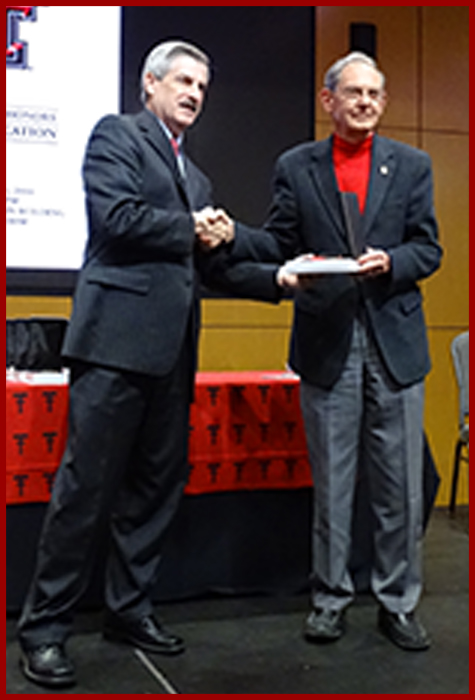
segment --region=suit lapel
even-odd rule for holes
[[[324,141],[315,143],[315,147],[312,152],[309,170],[311,178],[329,215],[333,221],[336,229],[346,242],[347,236],[332,159],[332,136]],[[393,147],[388,139],[375,135],[374,139],[368,195],[362,224],[363,225],[363,238],[370,229],[383,202],[394,175],[397,163]]]
[[[365,234],[369,231],[376,216],[384,200],[388,189],[392,182],[396,167],[396,159],[395,154],[390,142],[383,137],[379,137],[375,135],[374,139],[369,187],[366,207],[363,219],[363,225]]]
[[[150,144],[170,169],[176,182],[181,196],[188,208],[191,209],[185,181],[180,172],[177,161],[170,144],[163,130],[154,115],[147,110],[144,110],[137,115],[137,124],[143,135],[145,140]]]
[[[332,159],[332,139],[331,137],[321,142],[316,142],[314,150],[312,151],[309,169],[310,176],[320,196],[320,199],[327,211],[334,224],[336,229],[345,241],[347,238],[342,216],[341,203],[339,197],[337,184]]]

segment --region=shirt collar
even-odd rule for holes
[[[347,155],[360,154],[370,151],[372,146],[374,134],[370,134],[363,142],[357,143],[348,142],[337,134],[334,133],[333,143],[335,149],[342,153]]]
[[[163,130],[168,139],[171,140],[173,137],[181,149],[181,147],[183,139],[183,134],[175,138],[173,134],[164,122],[155,115],[154,116]]]

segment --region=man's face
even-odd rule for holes
[[[376,129],[386,106],[386,95],[383,89],[381,75],[372,67],[360,62],[355,62],[346,66],[341,73],[340,80],[334,92],[324,88],[321,93],[321,98],[324,109],[331,116],[334,123],[336,133],[347,141],[357,142],[363,140]]]
[[[209,73],[206,65],[189,56],[183,55],[174,59],[168,73],[160,80],[150,73],[145,76],[145,88],[148,97],[146,105],[158,118],[162,120],[175,136],[179,135],[194,123],[202,108],[209,79]]]

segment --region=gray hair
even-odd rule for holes
[[[173,61],[178,57],[183,55],[189,56],[202,63],[207,67],[210,73],[210,59],[203,51],[191,44],[181,41],[168,41],[155,46],[146,57],[144,63],[141,76],[141,101],[145,104],[147,97],[144,87],[144,82],[146,74],[150,73],[160,80],[170,71]]]
[[[377,71],[381,77],[383,89],[385,84],[385,76],[378,67],[376,61],[368,55],[362,52],[355,51],[348,54],[335,62],[327,71],[324,77],[324,86],[333,92],[334,92],[337,87],[340,80],[342,71],[350,64],[357,62],[363,63],[371,67]]]

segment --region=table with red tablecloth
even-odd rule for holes
[[[6,499],[7,505],[48,501],[57,468],[59,464],[66,441],[68,401],[68,376],[66,372],[44,372],[7,371],[6,380]]]
[[[201,595],[211,592],[246,593],[253,591],[272,593],[296,592],[306,585],[310,557],[311,479],[299,405],[299,380],[292,372],[198,372],[190,417],[189,448],[190,474],[184,498],[170,532],[158,582],[152,596],[158,601]],[[33,569],[39,533],[66,439],[68,404],[68,372],[34,372],[9,370],[6,383],[7,599],[7,610],[17,612],[22,604]],[[99,543],[101,550],[93,581],[83,601],[87,607],[101,605],[102,569],[107,549],[105,534]]]
[[[246,372],[198,373],[196,382],[195,401],[191,409],[189,452],[191,471],[186,493],[197,493],[227,490],[293,488],[311,486],[306,444],[299,404],[299,379],[290,372]]]
[[[299,380],[290,372],[253,371],[249,372],[202,372],[197,374],[194,401],[191,408],[189,434],[189,452],[190,474],[185,493],[194,494],[247,490],[300,488],[311,485],[305,438],[299,406]],[[8,504],[48,502],[54,478],[65,444],[67,428],[68,388],[68,372],[13,372],[6,373],[6,475]]]
[[[190,473],[184,499],[170,532],[168,548],[154,595],[156,600],[173,599],[198,595],[214,591],[238,593],[256,591],[285,593],[307,587],[310,567],[312,504],[313,489],[299,404],[299,379],[292,372],[256,371],[252,372],[200,372],[196,377],[195,398],[190,414],[189,451]],[[9,370],[6,383],[7,600],[7,610],[19,610],[32,572],[39,534],[55,476],[66,441],[68,402],[68,372],[33,372]],[[359,473],[353,526],[354,540],[351,567],[358,588],[367,589],[369,564],[372,555],[369,494],[365,473]],[[427,518],[434,499],[438,481],[427,444],[425,450],[424,488]],[[100,598],[102,572],[99,565],[96,585],[86,598],[86,605],[96,604]],[[103,556],[98,559],[104,564],[107,548],[104,540]]]

